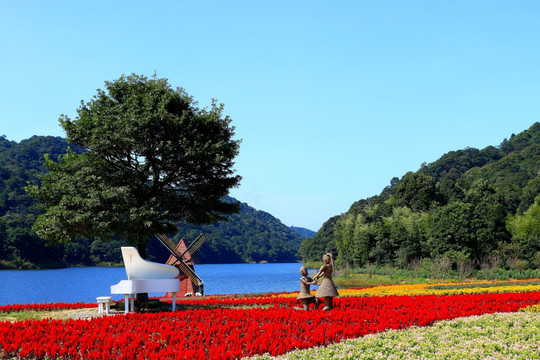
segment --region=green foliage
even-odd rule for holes
[[[536,198],[534,203],[530,206],[530,208],[521,215],[517,214],[508,218],[507,225],[508,229],[512,236],[511,240],[518,250],[516,255],[523,259],[529,260],[533,264],[540,264],[539,260],[535,258],[536,254],[540,251],[540,195],[536,197]]]
[[[216,262],[271,261],[290,261],[298,259],[298,248],[302,238],[270,215],[250,208],[225,197],[230,189],[238,185],[240,177],[234,175],[233,160],[239,149],[239,141],[233,139],[234,129],[228,116],[223,115],[223,105],[213,100],[208,108],[198,108],[196,102],[182,89],[172,89],[166,80],[132,75],[109,82],[89,102],[81,102],[76,120],[62,115],[59,122],[66,132],[69,141],[51,137],[36,137],[16,143],[0,137],[0,266],[13,268],[76,265],[112,264],[122,262],[118,246],[128,244],[137,245],[142,256],[146,255],[146,242],[157,232],[180,234],[190,240],[203,230],[209,239],[199,254],[202,260]],[[196,227],[204,224],[214,224],[207,228]],[[242,213],[232,217],[241,207]],[[150,260],[158,255],[149,254]]]
[[[321,261],[322,255],[328,252],[336,253],[336,243],[333,237],[333,230],[336,222],[339,218],[339,216],[335,216],[326,221],[318,232],[311,238],[307,238],[302,241],[300,245],[299,253],[304,261]]]
[[[64,139],[49,137],[35,137],[15,143],[0,137],[0,200],[0,268],[38,268],[72,266],[87,266],[121,264],[122,260],[119,248],[128,244],[126,240],[117,238],[109,241],[104,241],[94,238],[77,237],[62,245],[52,245],[32,231],[32,225],[41,210],[37,209],[37,200],[31,197],[24,191],[27,181],[38,182],[37,175],[45,171],[43,164],[44,154],[49,154],[50,159],[57,159],[59,155],[65,153],[68,145]],[[298,261],[298,250],[302,237],[297,234],[268,213],[256,210],[245,204],[241,204],[239,213],[227,216],[227,220],[210,225],[198,226],[182,223],[175,228],[175,238],[183,237],[187,241],[193,240],[202,231],[209,240],[196,252],[201,263],[234,263],[252,261]],[[148,260],[164,262],[169,255],[160,243],[152,240],[148,243]],[[224,202],[237,203],[235,199],[224,197]],[[40,162],[32,160],[36,157],[41,158]],[[13,161],[14,157],[19,159],[20,163]],[[82,148],[76,148],[80,153]]]
[[[289,228],[299,235],[303,238],[313,237],[316,233],[316,232],[302,227],[290,226]]]
[[[333,243],[336,249],[338,263],[357,268],[372,265],[419,269],[420,264],[430,262],[430,273],[435,269],[441,274],[454,270],[460,278],[472,272],[475,266],[482,268],[483,276],[493,276],[502,264],[517,274],[540,264],[540,226],[537,222],[540,217],[540,123],[536,123],[527,130],[504,141],[499,147],[489,146],[481,150],[469,148],[450,152],[431,164],[423,164],[417,172],[408,172],[401,179],[393,178],[390,185],[378,195],[353,203],[348,212],[333,218],[331,224],[318,232],[314,237],[304,240],[301,246],[301,254],[304,261],[316,261],[323,253],[323,248],[331,248]]]
[[[188,242],[195,239],[200,233],[204,233],[207,240],[201,248],[196,252],[196,256],[201,263],[231,263],[254,262],[294,262],[300,260],[298,252],[302,237],[286,226],[273,216],[263,211],[259,211],[244,203],[239,203],[240,211],[235,214],[228,216],[227,220],[213,224],[203,225],[194,225],[183,222],[177,225],[178,230],[174,238],[176,243],[181,237]],[[149,252],[157,254],[164,261],[169,254],[163,252],[163,248],[153,240],[149,244]],[[224,201],[237,203],[235,199],[228,197]]]
[[[531,206],[523,215],[516,215],[511,218],[508,222],[508,226],[512,234],[514,239],[532,239],[540,237],[540,196],[537,196],[534,203]]]
[[[56,246],[47,246],[47,242],[31,231],[31,227],[40,211],[37,207],[37,201],[25,193],[27,182],[36,180],[36,175],[44,171],[43,162],[43,156],[46,152],[51,158],[56,159],[60,154],[65,152],[68,145],[66,141],[58,137],[51,137],[35,136],[27,140],[16,143],[0,137],[0,267],[13,268],[44,268],[64,266],[64,248]]]
[[[233,140],[234,133],[229,117],[223,115],[223,106],[213,101],[210,108],[199,109],[193,99],[182,89],[173,90],[166,79],[148,78],[133,74],[105,84],[107,91],[99,90],[92,100],[81,103],[75,121],[64,115],[59,119],[69,142],[89,150],[80,154],[70,150],[56,162],[48,157],[46,163],[47,173],[41,176],[42,183],[28,187],[29,193],[40,201],[46,212],[39,215],[34,227],[38,235],[56,243],[66,243],[77,237],[96,237],[106,240],[121,237],[138,246],[142,256],[146,256],[145,245],[151,234],[174,232],[174,222],[183,221],[198,224],[211,223],[225,219],[224,215],[238,211],[237,204],[221,201],[230,189],[239,183],[240,177],[233,174],[233,159],[238,154],[239,140]]]
[[[529,181],[537,175],[540,167],[540,143],[536,144],[532,144],[518,151],[509,153],[498,161],[494,162],[482,167],[472,168],[464,175],[465,180],[471,182],[479,178],[485,179],[496,185],[508,184],[512,184],[522,188],[526,186]]]
[[[440,203],[441,197],[436,187],[435,179],[431,176],[420,173],[407,172],[403,177],[396,189],[395,196],[396,196],[398,205],[405,206],[416,212],[427,211],[431,208],[436,206]]]
[[[536,177],[530,180],[525,187],[522,192],[522,196],[520,198],[519,204],[516,211],[518,214],[522,214],[533,205],[535,199],[540,193],[540,173]]]

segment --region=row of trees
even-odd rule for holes
[[[498,148],[491,147],[481,150],[469,149],[448,153],[432,164],[423,164],[419,171],[406,173],[401,179],[394,178],[389,186],[380,195],[355,202],[347,212],[328,220],[314,237],[304,240],[299,251],[304,260],[317,260],[323,251],[332,251],[337,254],[338,261],[349,267],[363,267],[367,264],[388,265],[404,268],[413,266],[419,259],[446,260],[456,269],[467,261],[478,267],[489,255],[501,259],[500,265],[510,267],[540,267],[540,124],[536,123],[528,130],[503,142]]]

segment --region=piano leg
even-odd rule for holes
[[[176,292],[173,292],[172,295],[172,311],[175,312],[176,310]]]
[[[131,311],[134,312],[135,312],[134,302],[135,296],[135,294],[131,294],[131,301],[130,299],[131,307]]]
[[[125,294],[125,304],[124,302],[125,308],[125,313],[126,315],[129,311],[130,302],[129,299],[129,294]]]

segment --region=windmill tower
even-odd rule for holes
[[[206,240],[203,234],[201,234],[187,247],[185,243],[183,239],[182,239],[176,244],[166,236],[162,234],[156,234],[156,238],[168,249],[171,254],[166,264],[176,266],[180,271],[178,278],[180,282],[180,294],[195,294],[197,293],[204,294],[204,289],[203,280],[195,273],[194,268],[193,256],[196,251]]]

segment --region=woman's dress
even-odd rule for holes
[[[323,272],[324,278],[317,291],[316,296],[317,298],[334,297],[339,296],[337,289],[332,279],[332,265],[324,265],[320,268]]]

